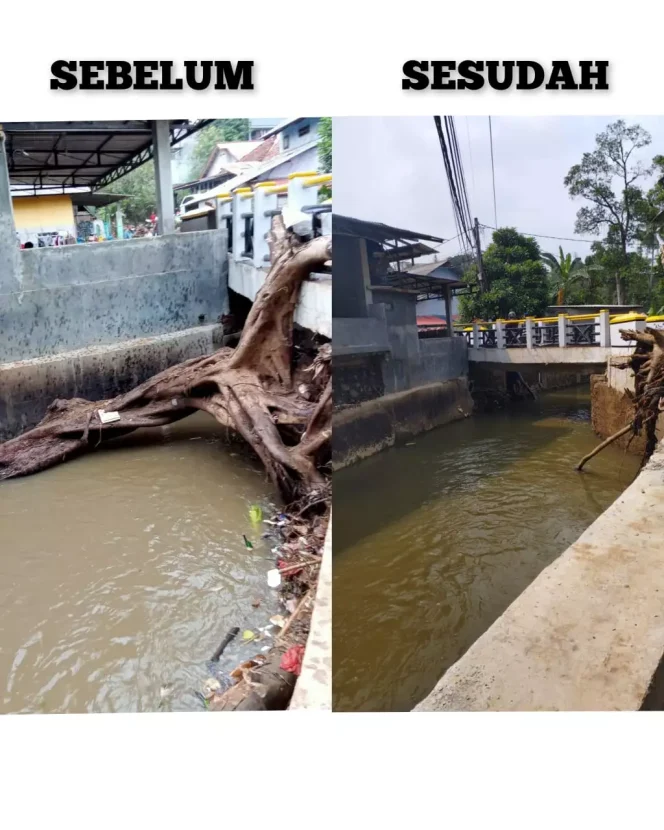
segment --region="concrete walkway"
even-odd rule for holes
[[[310,632],[307,643],[301,672],[288,709],[305,709],[330,710],[332,699],[332,521],[330,516],[325,542]]]
[[[630,486],[579,538],[524,591],[491,627],[445,675],[414,711],[591,710],[664,709],[664,451],[660,445],[644,470]],[[570,459],[570,476],[580,475],[573,470]]]

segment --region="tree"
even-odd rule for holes
[[[461,298],[461,313],[464,320],[505,318],[512,311],[519,317],[543,315],[549,300],[549,289],[546,269],[542,261],[539,245],[534,239],[521,234],[513,228],[501,228],[493,232],[492,241],[483,255],[483,267],[489,290],[466,295]],[[476,267],[469,269],[467,279],[479,286]]]
[[[249,119],[238,119],[218,120],[199,131],[196,135],[194,148],[192,152],[190,179],[192,180],[200,178],[212,151],[218,143],[249,140],[250,128]]]
[[[332,119],[328,117],[320,119],[319,130],[319,141],[318,148],[319,166],[322,173],[332,173]]]
[[[573,257],[570,253],[564,254],[562,246],[559,246],[559,259],[547,251],[541,255],[542,260],[549,269],[549,277],[551,286],[556,293],[556,305],[563,305],[568,298],[570,291],[580,281],[589,277],[589,269],[599,270],[599,266],[585,265],[580,257]]]
[[[641,188],[635,183],[640,179],[651,174],[652,170],[633,158],[635,152],[651,143],[651,135],[639,125],[627,126],[624,120],[618,120],[596,136],[596,146],[593,152],[583,154],[581,163],[571,167],[564,181],[571,198],[581,197],[592,204],[581,207],[577,213],[575,231],[580,234],[598,235],[606,229],[605,245],[616,249],[618,256],[615,261],[615,295],[617,303],[622,304],[626,301],[626,284],[629,268],[628,250],[638,238],[643,216],[645,199]]]
[[[15,438],[0,444],[0,480],[38,472],[87,452],[91,452],[109,440],[139,428],[164,426],[203,410],[225,427],[235,430],[253,448],[286,501],[306,496],[319,499],[329,485],[326,470],[330,460],[332,397],[329,344],[321,347],[310,362],[301,349],[297,355],[293,345],[293,316],[302,283],[312,271],[331,258],[331,237],[321,236],[303,244],[284,225],[282,218],[276,217],[270,235],[271,268],[248,314],[237,349],[227,348],[174,365],[126,393],[105,401],[89,401],[79,398],[53,401],[40,425]],[[99,409],[120,413],[111,423],[100,420]]]
[[[139,224],[144,222],[152,213],[156,213],[157,204],[154,162],[151,160],[102,189],[103,192],[121,194],[127,197],[118,203],[122,210],[126,222],[130,224]],[[115,213],[115,207],[111,207],[111,213]]]

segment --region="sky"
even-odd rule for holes
[[[457,235],[442,155],[433,117],[338,117],[333,120],[334,209],[337,213],[380,222],[449,239]],[[595,147],[595,136],[620,115],[603,117],[551,116],[492,117],[497,223],[530,234],[575,238],[575,214],[585,201],[570,198],[563,182],[569,168]],[[486,225],[495,226],[488,117],[455,116],[457,138],[462,155],[471,215]],[[628,124],[638,123],[652,135],[652,143],[637,155],[648,166],[655,155],[664,153],[664,116],[630,116],[624,118]],[[564,251],[583,257],[590,252],[590,242],[537,238],[543,250],[557,253],[560,244]],[[459,252],[458,243],[449,242],[440,247],[441,254],[451,255]],[[483,248],[491,241],[488,232],[483,233]]]

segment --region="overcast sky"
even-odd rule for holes
[[[333,120],[335,212],[447,238],[455,237],[456,233],[448,186],[433,117],[338,117]],[[574,238],[575,214],[584,201],[570,199],[562,182],[570,167],[581,160],[583,152],[594,150],[596,135],[618,117],[492,117],[497,213],[498,226],[513,226],[526,233]],[[463,161],[471,213],[482,223],[495,226],[488,117],[455,116],[456,130]],[[652,143],[638,155],[649,165],[653,156],[664,153],[664,117],[634,117],[625,118],[628,124],[639,123],[652,135]],[[542,249],[557,252],[558,247],[583,257],[590,251],[590,244],[539,238]],[[458,253],[458,244],[453,241],[441,247],[442,254]],[[487,232],[482,239],[484,247],[491,241]]]

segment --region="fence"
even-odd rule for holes
[[[627,325],[632,326],[638,330],[643,330],[652,319],[641,314],[615,315],[611,317],[608,311],[604,310],[597,314],[579,315],[569,315],[561,314],[556,317],[498,320],[489,322],[475,321],[471,326],[456,326],[455,335],[464,337],[471,348],[498,348],[528,349],[558,347],[600,347],[623,346],[627,345],[620,337],[619,329]],[[653,324],[658,318],[652,318]]]
[[[216,202],[217,227],[227,226],[230,252],[235,261],[250,259],[257,268],[265,267],[269,262],[268,236],[274,216],[287,212],[289,221],[296,219],[295,230],[299,235],[314,237],[331,233],[332,199],[320,202],[319,193],[322,186],[331,187],[333,175],[310,172],[290,173],[288,183],[258,182],[252,187],[241,187],[232,192],[219,195]]]

